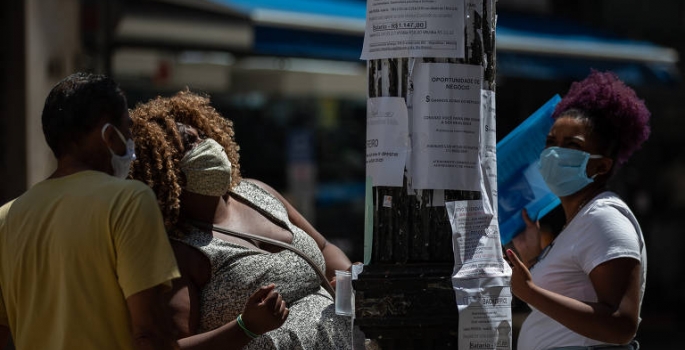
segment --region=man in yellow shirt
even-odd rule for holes
[[[135,156],[130,129],[132,122],[128,114],[125,97],[115,82],[104,76],[76,73],[59,82],[47,97],[42,116],[44,135],[58,162],[56,171],[47,179],[37,184],[19,197],[0,207],[0,346],[5,345],[9,331],[17,349],[173,349],[177,347],[164,311],[162,294],[179,274],[155,197],[151,189],[141,182],[122,179],[127,176],[130,163]]]

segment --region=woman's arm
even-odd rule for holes
[[[599,265],[592,270],[589,276],[598,298],[598,302],[588,302],[576,300],[541,288],[533,283],[530,272],[512,250],[507,250],[507,255],[513,264],[511,284],[512,292],[519,298],[573,331],[586,337],[610,344],[626,344],[630,342],[635,334],[638,326],[639,309],[640,279],[641,270],[639,261],[632,258],[619,258],[608,261]]]
[[[5,349],[7,346],[9,342],[10,336],[10,331],[8,327],[3,325],[0,325],[0,349]]]
[[[241,349],[252,340],[239,326],[235,319],[218,328],[208,332],[197,334],[197,330],[200,322],[200,298],[201,286],[205,285],[210,277],[209,262],[206,257],[193,248],[172,240],[172,247],[175,253],[181,274],[181,278],[174,280],[168,303],[172,317],[172,321],[177,333],[178,342],[181,349],[191,349],[195,350],[206,349]],[[289,312],[279,293],[275,292],[275,285],[271,284],[260,288],[248,299],[242,316],[246,328],[254,333],[262,334],[279,327],[285,322]]]
[[[280,327],[285,321],[289,314],[289,310],[286,306],[279,293],[276,292],[274,284],[262,287],[255,292],[248,300],[242,315],[244,326],[250,331],[259,335]],[[205,350],[210,350],[241,349],[253,339],[238,325],[236,319],[218,328],[211,331],[186,337],[179,340],[180,349]]]
[[[290,221],[304,231],[315,240],[322,252],[326,263],[326,275],[329,280],[333,280],[335,276],[335,270],[349,270],[352,264],[346,254],[336,246],[328,242],[323,235],[316,230],[284,197],[273,188],[258,180],[250,179],[248,180],[256,184],[273,195],[283,203],[287,211]]]
[[[179,349],[168,322],[165,308],[162,301],[166,287],[162,285],[156,285],[156,286],[137,292],[127,297],[126,301],[131,325],[130,328],[133,341],[133,347],[138,350],[175,350]]]

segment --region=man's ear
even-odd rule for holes
[[[106,127],[107,123],[103,123],[103,124],[99,126],[98,133],[98,137],[102,139],[106,147],[107,147],[115,153],[120,155],[126,153],[126,148],[125,144],[121,139],[118,134],[115,126],[111,123]]]
[[[97,128],[98,134],[105,143],[107,145],[111,147],[113,143],[114,129],[110,126],[104,127],[108,124],[107,123],[103,123]]]

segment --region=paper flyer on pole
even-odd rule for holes
[[[512,295],[509,287],[511,272],[509,265],[503,260],[497,222],[489,205],[484,205],[484,200],[466,200],[445,203],[452,229],[455,266],[452,282],[459,312],[459,348],[468,349],[511,349],[512,326],[511,309]]]
[[[364,258],[363,263],[367,266],[371,261],[372,252],[373,244],[373,200],[372,196],[373,194],[371,177],[367,175],[365,183],[365,200],[364,233]]]
[[[422,59],[408,58],[408,68],[409,72],[408,83],[405,103],[406,101],[407,110],[409,121],[409,131],[410,147],[412,143],[412,133],[413,107],[413,71],[416,61],[420,61]],[[415,194],[413,186],[412,170],[412,152],[411,146],[407,154],[406,165],[405,167],[407,170],[405,174],[407,183],[406,184],[406,190],[408,195],[413,195]]]
[[[483,200],[448,201],[446,205],[452,229],[455,260],[455,274],[452,278],[461,279],[503,277],[509,278],[511,271],[509,265],[505,263],[502,253],[497,223],[492,213],[487,211],[492,210],[483,204]]]
[[[367,130],[366,153],[366,174],[372,178],[373,186],[383,186],[402,187],[406,159],[409,148],[408,119],[407,108],[402,97],[378,97],[367,99]]]
[[[488,90],[482,90],[481,95],[481,131],[480,154],[485,190],[482,194],[487,196],[493,209],[493,214],[497,217],[498,202],[497,181],[497,161],[496,146],[497,142],[496,135],[496,113],[495,92]]]
[[[456,290],[459,313],[459,340],[458,349],[479,349],[508,350],[512,349],[512,317],[511,313],[512,295],[508,286],[481,287],[475,286],[470,289]]]
[[[412,144],[411,176],[413,189],[440,189],[478,191],[481,189],[481,172],[479,158],[481,99],[481,88],[482,66],[442,63],[428,63],[416,62],[412,74],[413,87]]]
[[[464,58],[465,42],[464,28],[465,18],[464,1],[444,0],[367,0],[367,6],[366,27],[361,59],[367,60],[388,58],[411,57],[439,57]]]

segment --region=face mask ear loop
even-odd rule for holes
[[[129,150],[129,148],[133,148],[134,147],[130,147],[129,143],[124,137],[122,133],[113,125],[109,123],[105,123],[105,124],[101,130],[101,138],[106,142],[104,137],[104,133],[107,127],[110,126],[114,128],[120,139],[123,143],[125,145],[127,154],[131,151],[133,151],[132,156],[134,160],[136,159],[135,150],[133,149]],[[111,149],[108,144],[107,146],[109,150],[112,155],[116,155],[112,149]]]
[[[104,141],[104,133],[107,127],[109,126],[113,127],[116,132],[120,138],[120,139],[127,147],[127,141],[124,137],[122,133],[115,127],[111,124],[110,123],[106,123],[103,127],[101,131],[101,136],[103,139]]]
[[[107,122],[103,127],[101,131],[101,137],[105,143],[112,157],[112,162],[116,158],[120,159],[125,158],[130,158],[129,163],[137,159],[135,152],[135,145],[132,139],[126,140],[121,132],[114,126]],[[109,145],[107,145],[104,136],[104,132],[108,126],[113,127],[126,147],[126,155],[118,155],[113,151]]]
[[[602,155],[596,154],[595,155],[591,155],[590,154],[589,159],[599,159],[606,158]],[[600,173],[597,173],[590,177],[590,179],[594,180],[599,174]],[[587,168],[587,163],[586,166]]]
[[[107,127],[111,125],[112,124],[106,123],[105,123],[102,128],[101,131],[101,137],[103,140],[103,141],[105,140],[104,135],[104,133]]]

